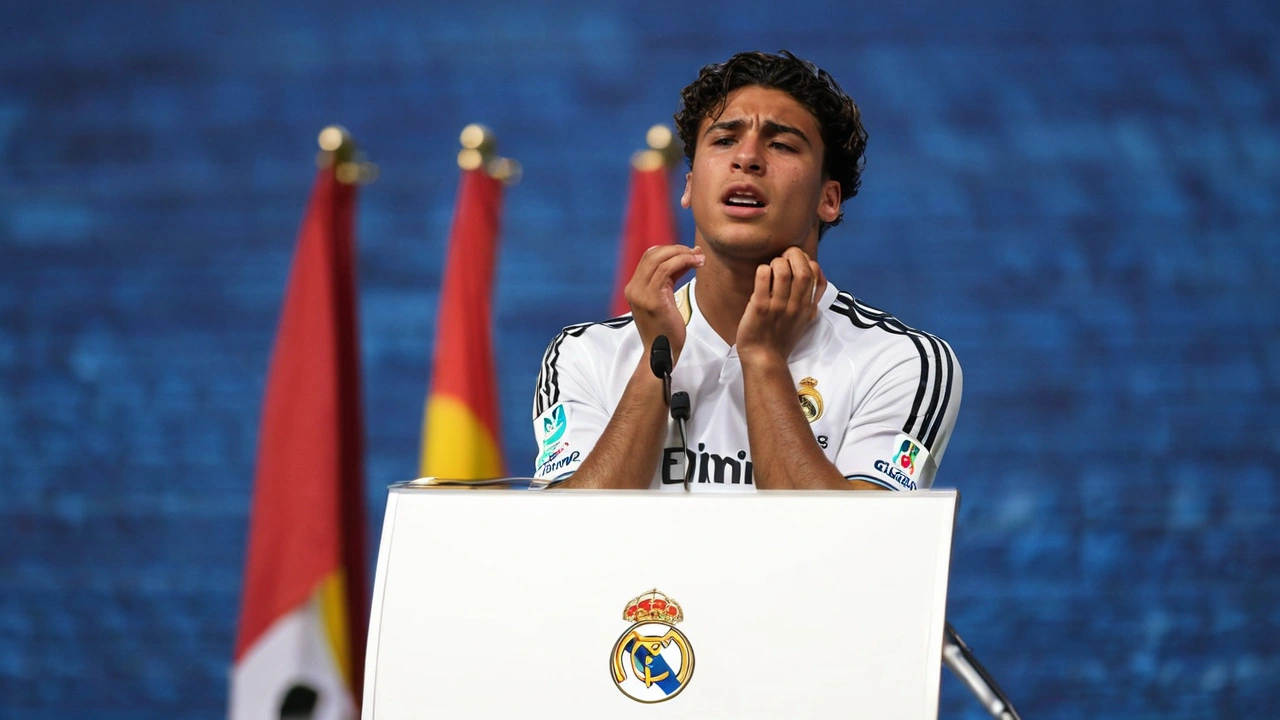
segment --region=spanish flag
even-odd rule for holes
[[[659,125],[649,131],[651,148],[636,153],[631,161],[630,187],[610,312],[615,316],[631,312],[625,296],[625,286],[630,280],[645,250],[653,246],[674,244],[677,238],[675,218],[670,194],[668,151],[657,147],[665,130],[667,147],[672,141],[669,129]]]
[[[363,442],[353,248],[356,186],[338,181],[337,161],[319,171],[299,234],[267,377],[252,503],[241,613],[235,646],[228,715],[233,720],[291,717],[356,718],[360,704],[367,618],[366,520],[362,464]]]
[[[482,168],[463,169],[441,288],[431,385],[425,409],[419,476],[452,479],[480,479],[506,476],[500,445],[498,398],[492,348],[491,303],[503,185]]]

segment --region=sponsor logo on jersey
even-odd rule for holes
[[[685,451],[687,466],[680,463],[681,447],[664,447],[661,471],[662,484],[679,484],[684,482],[684,475],[680,468],[688,467],[691,481],[701,483],[736,484],[753,485],[753,466],[745,450],[738,450],[734,455],[724,456],[706,451],[705,443],[699,443],[696,450],[690,449]]]
[[[918,486],[914,478],[929,456],[929,451],[915,439],[900,432],[894,439],[890,458],[875,460],[874,468],[896,482],[905,489],[915,490]]]
[[[675,625],[684,619],[682,608],[672,599],[655,589],[630,600],[624,610],[623,619],[632,624],[616,642],[610,655],[610,673],[615,686],[629,698],[647,704],[662,702],[674,698],[687,686],[694,669],[694,654],[688,639]]]
[[[562,439],[567,429],[568,421],[568,408],[562,403],[557,403],[545,412],[535,420],[535,426],[540,442],[540,453],[535,465],[541,466],[553,459],[567,448],[567,443],[563,443]]]
[[[581,459],[581,453],[575,450],[566,455],[550,459],[544,462],[540,465],[536,474],[540,476],[545,477],[558,470],[563,470],[576,463]]]
[[[918,487],[916,482],[885,460],[875,460],[874,466],[876,470],[884,474],[907,490],[916,490]]]
[[[798,397],[802,409],[808,422],[813,423],[822,416],[824,405],[821,394],[816,390],[817,380],[811,377],[806,377],[799,381]]]

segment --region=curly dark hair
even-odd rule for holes
[[[825,176],[840,182],[842,202],[856,195],[860,187],[867,138],[858,107],[827,72],[783,49],[777,56],[755,51],[736,54],[724,63],[708,65],[702,68],[696,80],[682,90],[681,105],[674,118],[687,160],[692,168],[700,125],[704,118],[716,118],[722,113],[730,93],[742,87],[756,86],[784,91],[793,97],[815,117],[820,127],[824,147],[823,170]],[[829,227],[840,224],[844,217],[843,207],[834,222],[820,224],[820,238]]]

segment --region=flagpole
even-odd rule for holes
[[[325,127],[318,136],[319,151],[316,158],[317,167],[321,169],[335,167],[335,177],[339,182],[349,185],[365,185],[373,182],[378,178],[379,170],[377,165],[368,161],[364,153],[360,151],[353,137],[343,126],[334,124]]]
[[[466,126],[460,135],[461,149],[458,154],[457,161],[460,168],[465,171],[482,169],[486,175],[508,186],[518,185],[522,177],[522,167],[518,161],[496,155],[497,139],[493,132],[486,126],[477,123],[473,123]]]
[[[634,153],[631,159],[632,167],[640,171],[650,171],[664,168],[669,169],[676,166],[683,151],[682,145],[676,137],[670,127],[664,124],[656,124],[649,128],[645,137],[647,147]]]

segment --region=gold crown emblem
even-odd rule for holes
[[[674,624],[683,620],[682,610],[678,603],[659,591],[655,589],[649,592],[644,593],[628,602],[623,614],[623,619],[631,623],[652,622],[660,622],[670,624]]]
[[[812,423],[822,416],[824,405],[821,394],[816,390],[817,380],[811,377],[806,377],[799,381],[798,396],[803,411],[808,422]]]

